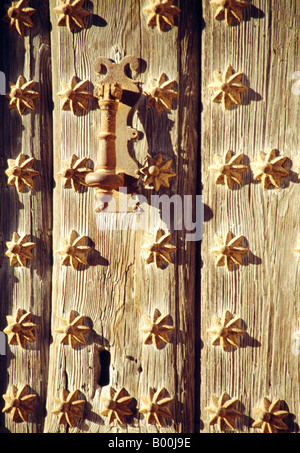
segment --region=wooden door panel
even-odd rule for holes
[[[1,331],[7,327],[6,316],[15,316],[18,309],[32,313],[32,322],[37,325],[35,332],[36,342],[27,342],[24,348],[16,344],[6,345],[6,356],[1,356],[1,395],[8,393],[13,384],[19,389],[24,385],[29,385],[31,393],[37,395],[34,404],[36,411],[35,415],[29,414],[28,423],[14,423],[9,413],[5,415],[1,413],[1,430],[12,432],[39,432],[43,429],[47,389],[47,375],[48,369],[51,301],[52,259],[52,110],[51,94],[52,90],[49,21],[49,6],[47,0],[31,3],[36,10],[34,31],[22,38],[15,32],[9,34],[7,25],[2,22],[1,43],[1,67],[6,79],[6,92],[10,92],[9,82],[16,83],[19,76],[23,75],[27,82],[34,80],[37,84],[33,87],[39,94],[39,98],[35,100],[35,111],[27,111],[22,116],[15,110],[9,110],[9,101],[1,95],[1,193],[1,289],[0,293]],[[35,158],[33,168],[40,173],[34,179],[34,189],[26,188],[19,193],[15,186],[7,186],[8,177],[5,173],[8,167],[8,159],[17,159],[21,152],[28,158]],[[14,231],[20,236],[28,234],[28,242],[32,242],[36,245],[32,250],[33,259],[26,262],[26,266],[11,266],[9,257],[4,256],[8,249],[6,243],[11,241]],[[5,12],[1,5],[1,17]]]
[[[59,1],[33,1],[29,4],[38,11],[33,17],[34,28],[21,37],[8,31],[7,24],[2,23],[0,67],[6,78],[6,92],[22,73],[27,80],[34,80],[39,94],[35,110],[22,115],[8,109],[8,100],[1,96],[0,120],[1,186],[1,282],[0,327],[2,332],[7,323],[6,316],[15,315],[18,308],[32,313],[32,320],[36,325],[36,340],[24,347],[6,343],[6,356],[0,355],[1,377],[0,384],[1,396],[14,384],[20,389],[25,383],[36,396],[28,422],[14,423],[9,415],[1,413],[0,432],[172,433],[219,432],[207,409],[213,396],[226,392],[241,415],[235,421],[235,432],[260,432],[252,426],[263,397],[281,401],[281,408],[290,414],[284,418],[290,432],[298,432],[297,417],[299,409],[299,359],[297,333],[299,326],[299,159],[297,124],[300,91],[298,85],[300,67],[298,37],[300,11],[297,0],[292,0],[288,6],[275,1],[256,0],[243,14],[242,23],[231,26],[214,18],[216,11],[209,2],[175,2],[181,11],[170,30],[149,29],[144,9],[148,1],[86,1],[82,5],[88,12],[83,29],[68,30],[54,10]],[[141,94],[128,119],[128,125],[139,132],[137,140],[126,143],[127,128],[117,123],[117,146],[122,143],[121,155],[128,152],[137,169],[142,167],[147,155],[172,161],[170,168],[177,175],[169,179],[170,187],[161,187],[158,192],[139,183],[142,213],[95,213],[95,190],[90,187],[66,187],[62,172],[73,156],[87,159],[81,166],[96,169],[99,150],[100,110],[93,90],[106,75],[94,72],[94,61],[101,56],[117,62],[130,55],[139,58],[140,72],[126,71],[140,89]],[[229,65],[244,76],[239,81],[248,88],[241,95],[241,104],[229,111],[214,101],[209,85],[215,81],[213,71],[224,71]],[[261,151],[267,153],[274,149],[287,158],[282,165],[289,172],[279,188],[265,187],[256,177],[254,165]],[[170,406],[172,416],[162,426],[147,423],[147,417],[138,412],[149,387],[159,390],[165,388],[173,401]],[[20,193],[7,183],[8,159],[16,159],[21,152],[35,158],[34,167],[40,174],[34,178],[34,188]],[[224,351],[209,331],[214,325],[214,316],[222,317],[227,310],[240,319],[240,347]],[[236,156],[243,153],[241,164],[245,166],[240,187],[216,183],[216,174],[211,170],[217,155],[224,156],[229,149]],[[143,246],[158,230],[172,233],[171,243],[177,247],[171,262],[158,269],[154,263],[147,264]],[[147,104],[147,93],[152,79],[158,80],[164,72],[178,93],[170,111],[158,112]],[[152,316],[156,308],[161,315],[170,315],[170,342],[157,349],[153,344],[144,344],[143,315]],[[243,240],[237,245],[248,249],[240,265],[226,270],[226,261],[213,254],[217,235],[225,236],[229,232]],[[61,424],[55,410],[62,389],[72,392],[78,390],[77,398],[84,400],[82,415],[72,426]],[[132,399],[126,423],[111,422],[102,411],[110,388],[117,392],[123,388]],[[14,232],[28,235],[28,241],[34,242],[33,257],[25,267],[11,266],[5,252]],[[72,112],[59,94],[75,76],[91,94],[86,112]],[[72,231],[85,238],[87,265],[79,264],[75,270],[59,252]],[[75,347],[61,341],[69,331],[62,324],[72,311],[86,329]],[[205,208],[203,239],[201,243],[201,210],[200,187]],[[191,231],[191,221],[196,223],[196,231]]]
[[[299,357],[294,352],[294,333],[298,329],[299,303],[299,268],[296,250],[299,233],[299,187],[297,163],[299,159],[299,140],[297,130],[297,113],[299,109],[299,99],[292,91],[294,74],[300,64],[297,31],[299,27],[299,6],[297,2],[285,3],[257,1],[245,15],[245,20],[238,26],[228,26],[222,21],[213,20],[215,12],[207,2],[203,2],[203,14],[205,25],[202,36],[202,98],[203,106],[201,126],[201,162],[204,203],[211,209],[210,219],[206,222],[202,246],[201,293],[201,336],[203,343],[201,354],[201,416],[204,432],[218,431],[216,426],[209,427],[209,415],[205,410],[213,393],[219,396],[225,391],[233,398],[238,398],[243,417],[237,420],[237,432],[259,432],[251,426],[255,418],[253,408],[259,407],[263,397],[282,400],[282,407],[292,414],[285,420],[292,432],[298,429],[294,422],[299,406]],[[207,88],[213,81],[213,71],[224,71],[230,62],[235,71],[245,73],[242,81],[249,89],[242,96],[242,105],[230,111],[225,111],[220,104],[212,102],[213,93]],[[272,187],[264,189],[261,182],[254,180],[255,172],[251,164],[256,161],[260,152],[267,153],[276,148],[287,160],[289,174],[279,189]],[[207,331],[212,327],[214,314],[221,317],[227,309],[241,318],[242,326],[246,331],[237,350],[224,352],[221,347],[212,345],[213,338]],[[226,235],[229,230],[235,236],[244,235],[244,244],[250,249],[243,265],[235,267],[230,271],[216,265],[216,257],[209,251],[215,247],[215,234]],[[243,184],[231,190],[225,185],[215,184],[216,175],[208,168],[214,165],[216,154],[223,156],[228,151],[244,154],[243,163],[250,168],[244,175]]]
[[[142,194],[149,200],[149,206],[143,206],[149,217],[148,231],[130,228],[120,230],[127,217],[132,223],[135,215],[95,213],[94,190],[90,188],[78,193],[63,188],[61,179],[57,176],[62,167],[62,161],[68,161],[73,153],[82,158],[87,156],[96,167],[100,112],[95,100],[91,101],[89,111],[78,117],[67,111],[62,111],[62,101],[54,95],[61,90],[61,82],[68,82],[74,74],[81,80],[89,79],[91,90],[100,78],[94,71],[94,61],[100,56],[117,60],[127,55],[137,56],[141,61],[141,72],[137,79],[142,89],[153,78],[158,79],[164,71],[170,80],[176,81],[179,98],[172,111],[158,115],[155,110],[146,108],[146,97],[143,93],[133,113],[131,125],[139,131],[140,140],[131,145],[140,167],[148,153],[153,156],[163,153],[164,159],[173,159],[172,167],[177,173],[169,189],[163,188],[159,193],[167,196],[188,194],[195,195],[197,135],[197,98],[192,95],[198,91],[197,71],[187,78],[191,67],[197,64],[197,36],[189,32],[185,25],[194,23],[192,12],[196,8],[195,1],[189,10],[184,8],[178,25],[168,32],[160,33],[147,27],[147,17],[143,12],[144,2],[93,2],[90,27],[71,35],[66,28],[57,26],[53,8],[57,2],[50,1],[52,31],[52,61],[56,62],[53,73],[54,123],[54,226],[53,235],[54,251],[61,247],[61,238],[68,237],[72,229],[87,237],[87,243],[93,248],[88,257],[88,266],[79,267],[77,271],[62,265],[60,256],[54,253],[52,314],[51,327],[53,340],[50,351],[49,383],[45,432],[59,431],[57,415],[51,413],[53,398],[64,387],[71,391],[79,389],[86,401],[84,418],[70,431],[107,432],[113,430],[124,432],[157,432],[157,426],[147,424],[146,419],[137,412],[141,407],[141,398],[151,386],[157,390],[165,387],[174,401],[172,407],[174,419],[167,420],[166,427],[160,428],[164,433],[193,430],[193,318],[194,274],[190,275],[195,243],[184,243],[184,232],[175,231],[172,241],[178,248],[173,262],[162,270],[146,263],[142,250],[147,233],[154,234],[157,227],[166,228],[157,209],[150,205],[152,190],[143,190]],[[139,332],[143,315],[151,315],[156,308],[162,315],[170,314],[175,329],[172,342],[157,351],[153,345],[144,345],[143,333]],[[103,407],[100,397],[107,393],[110,386],[117,392],[123,387],[134,400],[131,407],[133,414],[127,425],[109,425],[106,417],[99,415]],[[60,335],[54,333],[59,323],[59,317],[68,315],[71,309],[85,316],[85,322],[91,329],[87,344],[73,350],[68,345],[60,344]],[[190,107],[186,111],[182,105],[183,100]],[[192,130],[187,135],[185,127]],[[107,351],[104,360],[102,350]]]

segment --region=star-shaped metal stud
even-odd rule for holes
[[[117,392],[113,388],[109,387],[109,397],[101,396],[101,401],[104,407],[100,413],[102,415],[108,417],[108,423],[110,424],[117,420],[121,424],[126,423],[126,417],[132,415],[132,412],[129,406],[133,399],[133,397],[128,396],[124,387]]]
[[[223,74],[219,72],[215,71],[214,76],[215,81],[208,86],[208,88],[215,92],[212,101],[215,103],[221,103],[225,109],[229,109],[233,106],[242,105],[241,94],[249,89],[248,87],[242,84],[241,81],[244,73],[240,72],[234,73],[231,65],[229,64]]]
[[[59,175],[64,178],[63,187],[67,189],[72,187],[75,192],[78,192],[81,186],[86,186],[85,178],[88,173],[92,171],[92,169],[86,167],[86,163],[89,157],[79,158],[73,153],[69,162],[65,161],[62,162],[64,169]]]
[[[161,267],[164,262],[172,263],[171,253],[176,251],[176,246],[169,243],[172,237],[170,233],[163,235],[159,228],[156,232],[154,237],[149,235],[148,241],[143,247],[147,254],[146,263],[149,264],[153,262],[155,263],[157,267]]]
[[[167,392],[165,388],[155,392],[153,388],[150,387],[147,396],[142,396],[141,399],[142,405],[139,411],[142,414],[146,414],[147,424],[157,423],[161,427],[163,427],[165,422],[165,418],[172,418],[172,414],[169,405],[173,402],[173,398],[167,397],[165,396]]]
[[[73,32],[76,26],[82,29],[85,29],[84,18],[90,15],[89,11],[85,10],[83,6],[85,0],[59,0],[59,6],[55,7],[54,12],[58,15],[58,19],[57,26],[66,26],[70,32]]]
[[[32,242],[28,242],[28,235],[26,234],[19,236],[20,235],[14,231],[13,236],[11,241],[5,242],[8,249],[4,255],[10,259],[10,265],[13,266],[19,264],[25,268],[27,264],[27,260],[32,260],[33,258],[31,251],[36,245]]]
[[[152,317],[144,315],[143,318],[144,325],[139,330],[146,335],[144,342],[145,345],[153,344],[158,350],[162,343],[170,343],[169,334],[171,332],[174,330],[174,327],[169,324],[170,315],[168,314],[164,315],[160,315],[158,309],[155,309],[153,313]]]
[[[9,345],[18,345],[25,348],[27,342],[35,342],[35,329],[38,326],[31,321],[32,317],[32,312],[25,313],[22,309],[19,308],[16,313],[15,317],[8,315],[6,317],[8,325],[3,331],[8,337],[8,341]]]
[[[274,186],[276,188],[280,188],[281,186],[282,179],[287,177],[289,175],[289,171],[284,167],[287,161],[287,157],[285,156],[279,155],[279,152],[275,148],[268,153],[261,152],[258,157],[257,161],[250,164],[254,171],[253,180],[256,181],[260,181],[264,189],[268,189],[270,186]]]
[[[226,24],[229,26],[233,25],[234,23],[238,23],[242,22],[243,18],[243,10],[251,5],[248,0],[210,0],[210,4],[217,10],[214,18],[217,20],[225,20]]]
[[[73,310],[71,310],[67,318],[60,318],[61,324],[55,331],[63,335],[60,344],[69,344],[73,350],[77,344],[77,343],[82,344],[86,344],[85,334],[90,331],[89,327],[83,325],[84,317],[83,315],[76,315],[76,312]]]
[[[277,433],[278,429],[283,430],[288,430],[288,426],[282,420],[289,415],[289,412],[284,410],[280,410],[281,402],[278,398],[273,404],[268,398],[264,397],[262,403],[262,408],[255,408],[254,412],[258,418],[252,425],[252,427],[261,429],[262,433]]]
[[[78,267],[79,263],[85,265],[89,265],[86,258],[86,254],[91,250],[91,247],[85,245],[86,239],[86,235],[80,235],[73,229],[68,239],[63,237],[61,241],[62,243],[62,248],[56,252],[60,255],[63,256],[62,265],[67,265],[71,264],[72,268],[76,270]]]
[[[17,159],[8,159],[8,169],[6,169],[5,173],[8,177],[7,185],[11,186],[15,186],[18,192],[23,192],[26,186],[34,190],[34,183],[33,178],[39,175],[40,173],[32,168],[35,161],[34,157],[30,158],[26,158],[24,154],[20,153]]]
[[[6,97],[9,101],[9,110],[17,110],[21,117],[25,113],[27,109],[31,110],[35,110],[34,100],[39,97],[39,93],[33,90],[36,83],[35,81],[31,81],[27,82],[26,81],[23,75],[19,75],[16,85],[9,81],[10,89],[10,93],[6,93]]]
[[[10,31],[17,31],[20,36],[24,36],[26,28],[33,29],[34,25],[32,21],[31,16],[35,14],[36,10],[33,8],[29,7],[29,0],[23,0],[19,1],[12,1],[10,5],[4,5],[7,13],[3,20],[9,24]]]
[[[217,246],[210,251],[217,256],[216,265],[219,266],[225,266],[228,271],[230,271],[233,265],[243,265],[243,256],[249,252],[249,249],[246,247],[241,245],[243,241],[243,237],[242,235],[234,237],[232,233],[228,232],[224,240],[221,236],[216,236],[216,240]]]
[[[1,412],[10,414],[12,421],[15,422],[20,418],[22,421],[27,422],[28,418],[28,414],[34,412],[34,408],[31,403],[36,398],[36,394],[31,394],[28,385],[22,386],[20,390],[13,384],[9,389],[8,393],[4,394],[3,397],[5,403],[4,407]]]
[[[51,410],[52,413],[58,416],[59,423],[64,425],[68,424],[72,427],[76,426],[76,418],[83,418],[83,407],[86,401],[78,399],[79,390],[77,389],[71,393],[63,388],[60,393],[60,397],[54,397],[55,408]]]
[[[149,88],[144,90],[144,94],[147,96],[147,100],[146,107],[150,108],[154,106],[158,114],[161,114],[165,110],[170,112],[172,108],[172,100],[178,97],[178,93],[174,90],[175,80],[169,80],[164,72],[163,72],[158,80],[154,79],[151,80]]]
[[[219,398],[215,395],[211,395],[210,405],[204,409],[210,414],[209,425],[213,425],[217,424],[220,431],[226,431],[228,428],[235,431],[235,419],[243,416],[236,408],[238,402],[238,398],[230,398],[226,392],[223,392]]]
[[[220,345],[223,350],[225,351],[232,346],[236,348],[240,346],[239,342],[240,336],[244,335],[245,331],[240,327],[240,318],[237,316],[233,316],[227,309],[221,318],[217,317],[214,320],[214,326],[207,331],[213,336],[212,345],[216,346]]]
[[[216,164],[208,168],[217,174],[215,182],[217,184],[222,184],[226,185],[231,190],[236,184],[241,186],[243,182],[243,178],[242,174],[248,170],[248,166],[241,164],[244,155],[242,153],[234,155],[232,151],[228,150],[225,154],[223,158],[220,156],[215,157]]]
[[[148,19],[147,26],[153,28],[157,27],[159,31],[163,32],[174,27],[174,18],[180,14],[181,10],[177,7],[173,5],[174,0],[150,0],[150,3],[142,10],[148,15]]]
[[[143,176],[143,182],[146,187],[153,187],[157,193],[162,186],[168,188],[170,187],[169,179],[176,176],[176,173],[175,173],[169,169],[172,163],[172,159],[164,161],[161,153],[160,152],[156,158],[154,158],[149,155],[147,157],[143,167],[138,170],[138,174]]]
[[[77,77],[73,76],[69,82],[70,83],[62,83],[63,90],[57,93],[58,97],[64,100],[62,106],[62,110],[71,110],[74,115],[77,115],[79,112],[88,110],[88,101],[94,96],[91,92],[87,90],[89,80],[79,81]]]

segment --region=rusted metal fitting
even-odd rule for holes
[[[87,174],[85,181],[88,186],[96,189],[96,212],[105,209],[109,196],[114,196],[114,192],[124,187],[131,193],[135,192],[136,175],[137,165],[128,153],[128,141],[138,137],[138,132],[128,125],[128,116],[131,110],[138,100],[140,95],[140,90],[136,82],[127,76],[125,72],[129,66],[131,70],[137,72],[140,63],[136,57],[128,56],[119,61],[121,63],[115,63],[108,59],[103,57],[98,58],[95,63],[95,71],[100,74],[105,67],[107,71],[106,76],[97,85],[94,91],[94,95],[98,100],[100,111],[100,130],[98,134],[99,146],[96,166],[95,171]]]

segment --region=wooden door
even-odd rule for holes
[[[6,80],[6,94],[17,83],[34,81],[25,112],[17,110],[12,98],[1,97],[0,117],[1,121],[1,283],[0,330],[5,332],[6,355],[1,355],[4,336],[0,336],[1,394],[6,396],[1,405],[0,432],[27,433],[212,433],[232,427],[234,432],[257,432],[277,425],[287,432],[298,432],[299,415],[299,149],[297,129],[300,69],[298,38],[300,10],[296,0],[287,5],[274,1],[254,0],[248,8],[233,11],[241,20],[231,24],[231,16],[223,14],[223,6],[194,0],[173,2],[182,12],[173,9],[175,26],[153,21],[147,7],[152,1],[102,0],[75,2],[81,9],[75,23],[64,19],[69,10],[57,10],[59,0],[31,0],[18,6],[35,8],[29,15],[34,27],[9,32],[8,24],[1,23],[0,71]],[[86,175],[97,170],[103,122],[96,89],[110,72],[94,68],[99,57],[117,64],[130,55],[139,60],[139,68],[127,66],[124,73],[139,94],[136,104],[122,95],[120,109],[132,106],[126,125],[118,110],[116,136],[118,165],[139,169],[139,208],[133,212],[95,212],[95,188],[84,185]],[[157,231],[171,235],[170,244],[176,248],[162,267],[146,260]],[[156,161],[160,154],[172,173],[159,188],[144,186],[142,168]],[[168,86],[171,109],[157,110],[150,97],[152,79]],[[162,321],[165,341],[155,344],[157,330],[143,330],[145,317],[170,315]],[[14,402],[12,386],[30,395],[23,422]],[[34,187],[23,187],[15,167],[24,163],[23,153],[30,171],[24,179]],[[14,265],[21,247],[10,242],[23,238],[29,253]],[[28,335],[22,337],[15,322],[28,313],[33,316],[22,318]],[[265,413],[255,412],[264,397],[276,405],[272,408],[265,399]],[[166,410],[156,418],[155,396]],[[254,167],[262,150],[270,161]],[[204,204],[204,236],[201,230],[202,200]],[[275,160],[280,169],[268,177]],[[229,408],[235,411],[226,413],[226,398],[232,399]],[[215,71],[225,74],[221,86]],[[232,97],[224,96],[232,87],[236,89]],[[79,170],[82,179],[74,179],[74,170]],[[74,256],[74,245],[84,248]],[[227,327],[231,315],[234,332]],[[135,141],[126,139],[136,130]],[[228,110],[228,100],[238,103]],[[76,89],[82,103],[76,104]],[[219,154],[224,160],[221,164],[215,159]],[[226,347],[228,339],[237,345]],[[232,255],[231,245],[238,247]]]

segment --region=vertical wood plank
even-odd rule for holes
[[[51,36],[53,68],[54,128],[54,175],[55,183],[54,198],[53,241],[54,251],[60,249],[60,240],[74,230],[88,237],[93,250],[88,255],[89,266],[78,268],[78,272],[61,265],[61,257],[54,252],[52,318],[51,328],[53,341],[50,350],[49,382],[45,433],[67,429],[59,426],[57,418],[52,412],[53,399],[64,386],[70,391],[79,389],[82,397],[86,399],[84,418],[73,428],[67,428],[68,432],[176,432],[193,430],[193,388],[194,384],[193,365],[193,321],[194,299],[194,276],[191,270],[194,257],[194,243],[186,243],[177,231],[173,240],[179,249],[173,263],[163,269],[147,266],[141,248],[145,241],[146,231],[120,227],[127,219],[122,214],[94,214],[94,192],[90,189],[78,193],[64,189],[58,176],[63,160],[69,160],[73,152],[80,157],[88,156],[96,166],[98,143],[96,136],[99,129],[99,111],[95,102],[91,102],[91,108],[87,114],[76,117],[68,111],[61,111],[61,102],[56,96],[62,81],[68,82],[73,75],[90,80],[92,85],[100,78],[93,73],[93,61],[100,56],[117,59],[117,47],[123,55],[135,55],[143,60],[142,71],[137,80],[141,82],[142,87],[165,72],[169,78],[177,81],[179,93],[179,105],[169,114],[156,115],[153,110],[146,110],[146,98],[142,95],[133,116],[132,124],[144,137],[133,145],[137,161],[141,165],[148,153],[155,156],[161,151],[165,159],[172,158],[179,177],[167,189],[160,192],[170,196],[174,194],[195,194],[197,131],[197,102],[193,94],[198,92],[198,72],[188,73],[197,62],[198,42],[186,26],[195,22],[196,2],[191,2],[191,9],[181,5],[183,12],[178,24],[170,32],[161,34],[148,28],[143,10],[147,1],[129,2],[123,0],[110,2],[96,1],[88,5],[92,13],[86,29],[72,35],[65,28],[56,26],[57,19],[53,12],[56,2],[50,0],[52,31]],[[150,386],[159,390],[164,386],[175,400],[172,409],[175,418],[163,428],[147,424],[145,418],[138,414],[142,397]],[[159,350],[143,344],[143,336],[139,331],[142,315],[151,315],[155,307],[163,314],[169,313],[176,329],[172,343]],[[127,425],[109,426],[105,417],[99,415],[102,408],[100,398],[107,390],[109,385],[118,391],[123,387],[135,400],[133,416]],[[60,345],[60,336],[54,332],[59,323],[59,316],[66,316],[72,309],[85,316],[85,324],[92,329],[86,344],[73,350],[66,345]],[[105,364],[100,362],[100,354],[104,349],[110,354],[109,377],[104,386],[102,380]],[[149,218],[155,227],[164,226],[157,209],[149,206]],[[187,99],[192,110],[187,111],[181,103]],[[144,190],[143,195],[151,201],[151,192]],[[104,220],[108,228],[101,230]],[[154,215],[158,223],[153,223]]]
[[[259,0],[246,12],[246,19],[239,26],[227,27],[224,21],[214,21],[214,9],[207,2],[203,2],[204,27],[202,45],[202,81],[201,160],[204,203],[209,207],[211,215],[207,218],[202,246],[201,295],[201,337],[203,344],[201,355],[201,425],[203,432],[212,432],[217,430],[216,426],[210,427],[208,414],[204,409],[209,405],[211,393],[218,396],[224,391],[239,400],[238,409],[245,415],[237,421],[237,432],[258,432],[251,426],[254,420],[253,408],[259,407],[262,397],[282,400],[284,408],[292,413],[285,421],[292,433],[298,430],[295,418],[299,408],[299,357],[293,353],[293,334],[297,329],[297,319],[299,315],[299,267],[295,250],[299,233],[299,183],[295,164],[299,156],[298,118],[299,110],[299,98],[292,93],[294,71],[299,71],[299,3],[291,0],[288,5],[282,2]],[[289,181],[280,189],[264,190],[260,183],[253,182],[253,174],[250,170],[245,176],[243,186],[237,190],[228,190],[226,186],[214,184],[215,175],[209,171],[216,154],[223,155],[230,148],[235,154],[244,153],[246,166],[256,160],[260,151],[268,152],[275,148],[288,158],[291,167]],[[213,80],[213,71],[223,71],[230,62],[235,70],[245,73],[243,81],[249,89],[243,96],[243,105],[231,111],[224,111],[220,105],[211,102],[212,93],[207,87]],[[211,344],[212,338],[207,331],[211,326],[213,315],[221,316],[227,308],[240,317],[246,330],[239,349],[226,352]],[[230,230],[235,236],[244,235],[250,250],[244,265],[229,272],[223,267],[216,267],[215,258],[209,251],[215,246],[215,233],[224,235]]]
[[[48,1],[32,1],[30,5],[38,11],[33,17],[34,29],[21,38],[17,33],[9,34],[7,24],[1,24],[1,69],[6,75],[6,92],[9,92],[8,81],[15,83],[21,73],[28,80],[37,81],[35,88],[39,93],[39,99],[35,102],[36,110],[20,117],[16,111],[8,111],[8,100],[1,96],[0,120],[1,124],[1,170],[0,174],[1,182],[1,260],[0,327],[1,331],[7,326],[6,315],[15,315],[18,307],[33,314],[32,321],[37,324],[35,343],[28,343],[24,349],[17,345],[7,345],[7,355],[1,357],[1,395],[7,391],[12,384],[20,388],[24,384],[28,384],[37,397],[34,402],[35,413],[29,415],[28,423],[13,423],[9,415],[1,414],[1,432],[43,432],[47,386],[51,292],[52,236],[52,119],[50,46]],[[7,177],[4,172],[8,168],[7,159],[15,159],[22,152],[28,157],[35,157],[34,168],[41,173],[35,180],[35,187],[34,191],[26,190],[20,194],[12,187],[7,187]],[[33,250],[34,260],[28,261],[27,267],[10,267],[8,258],[3,257],[7,249],[5,243],[11,240],[13,232],[20,234],[28,234],[28,240],[36,243]],[[6,14],[1,6],[1,17]],[[1,397],[1,410],[4,402]]]

